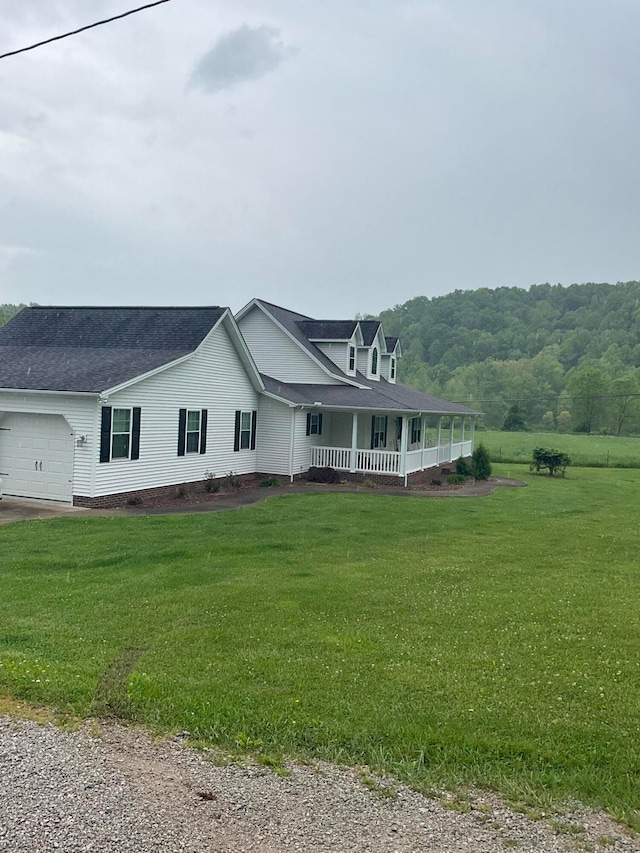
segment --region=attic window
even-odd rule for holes
[[[356,351],[355,346],[349,346],[348,351],[348,370],[351,374],[355,372],[356,362]]]
[[[395,380],[396,376],[396,361],[394,357],[391,357],[390,364],[390,378]]]
[[[378,351],[375,346],[372,351],[371,370],[372,375],[377,375],[378,369]]]

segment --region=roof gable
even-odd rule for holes
[[[372,345],[381,327],[380,321],[374,320],[360,320],[359,324],[362,331],[363,339],[363,345],[368,347]]]
[[[343,372],[326,354],[309,339],[303,330],[304,325],[308,323],[316,324],[330,321],[316,321],[309,317],[286,309],[261,299],[255,298],[236,314],[236,319],[239,323],[253,308],[257,307],[270,317],[313,358],[329,376],[351,385],[356,384],[356,380]],[[353,321],[354,330],[357,325],[356,321]],[[340,324],[344,321],[336,321]]]

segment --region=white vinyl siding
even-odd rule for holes
[[[348,372],[348,346],[346,342],[318,342],[315,345],[336,364],[340,371],[344,372]]]
[[[188,482],[202,482],[207,471],[220,478],[232,471],[237,474],[256,472],[256,451],[234,452],[235,410],[252,411],[258,408],[258,394],[253,388],[223,322],[205,340],[197,352],[187,360],[111,395],[107,404],[115,408],[139,406],[141,410],[140,437],[140,459],[122,461],[117,464],[98,463],[96,450],[96,483],[92,496],[96,496]],[[177,456],[179,411],[181,407],[191,411],[208,409],[207,442],[206,454],[193,453],[183,456]],[[258,435],[261,430],[258,420]]]
[[[90,494],[92,478],[93,460],[98,454],[100,437],[96,406],[97,398],[93,396],[86,396],[40,393],[0,392],[0,427],[4,415],[9,412],[39,414],[56,414],[64,417],[74,434],[73,464],[73,494]],[[86,440],[78,447],[79,436],[85,436]],[[0,432],[0,443],[4,433]]]
[[[301,410],[295,410],[295,432],[293,468],[293,473],[298,474],[302,472],[307,471],[310,466],[311,454],[310,448],[314,446],[329,444],[326,439],[330,431],[330,413],[324,413],[323,418],[323,435],[306,435],[307,417],[307,411]]]
[[[290,475],[290,440],[292,409],[286,405],[275,401],[267,397],[262,396],[259,403],[257,420],[258,424],[256,444],[257,444],[257,471],[261,473],[284,475]]]
[[[334,384],[335,380],[323,368],[319,366],[303,348],[297,344],[258,307],[255,307],[237,322],[243,336],[260,372],[284,382],[324,384]]]
[[[358,348],[357,353],[357,357],[356,361],[357,365],[357,370],[364,375],[368,375],[369,367],[369,363],[370,353],[369,348],[363,347],[365,348]]]

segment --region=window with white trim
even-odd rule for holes
[[[111,446],[111,459],[129,459],[131,451],[131,442],[132,410],[129,408],[113,408],[112,413]]]
[[[200,449],[201,423],[201,410],[188,410],[186,424],[186,453],[199,453]]]
[[[371,364],[371,375],[377,375],[378,369],[378,350],[375,346],[372,351]]]
[[[251,440],[251,428],[252,412],[241,412],[240,425],[240,433],[239,438],[241,450],[250,448]]]
[[[387,416],[372,416],[372,430],[371,445],[372,449],[381,448],[386,448],[387,424]]]
[[[354,373],[356,369],[356,350],[355,346],[348,346],[348,372]]]
[[[390,364],[390,378],[395,381],[396,375],[396,361],[394,357],[391,357]]]
[[[307,428],[306,435],[322,435],[322,413],[307,413]]]
[[[413,417],[411,420],[411,445],[421,444],[422,430],[422,417]]]

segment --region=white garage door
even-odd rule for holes
[[[3,491],[6,495],[72,502],[73,459],[73,437],[71,428],[62,416],[57,415],[9,413],[0,420],[0,475],[3,481]]]

